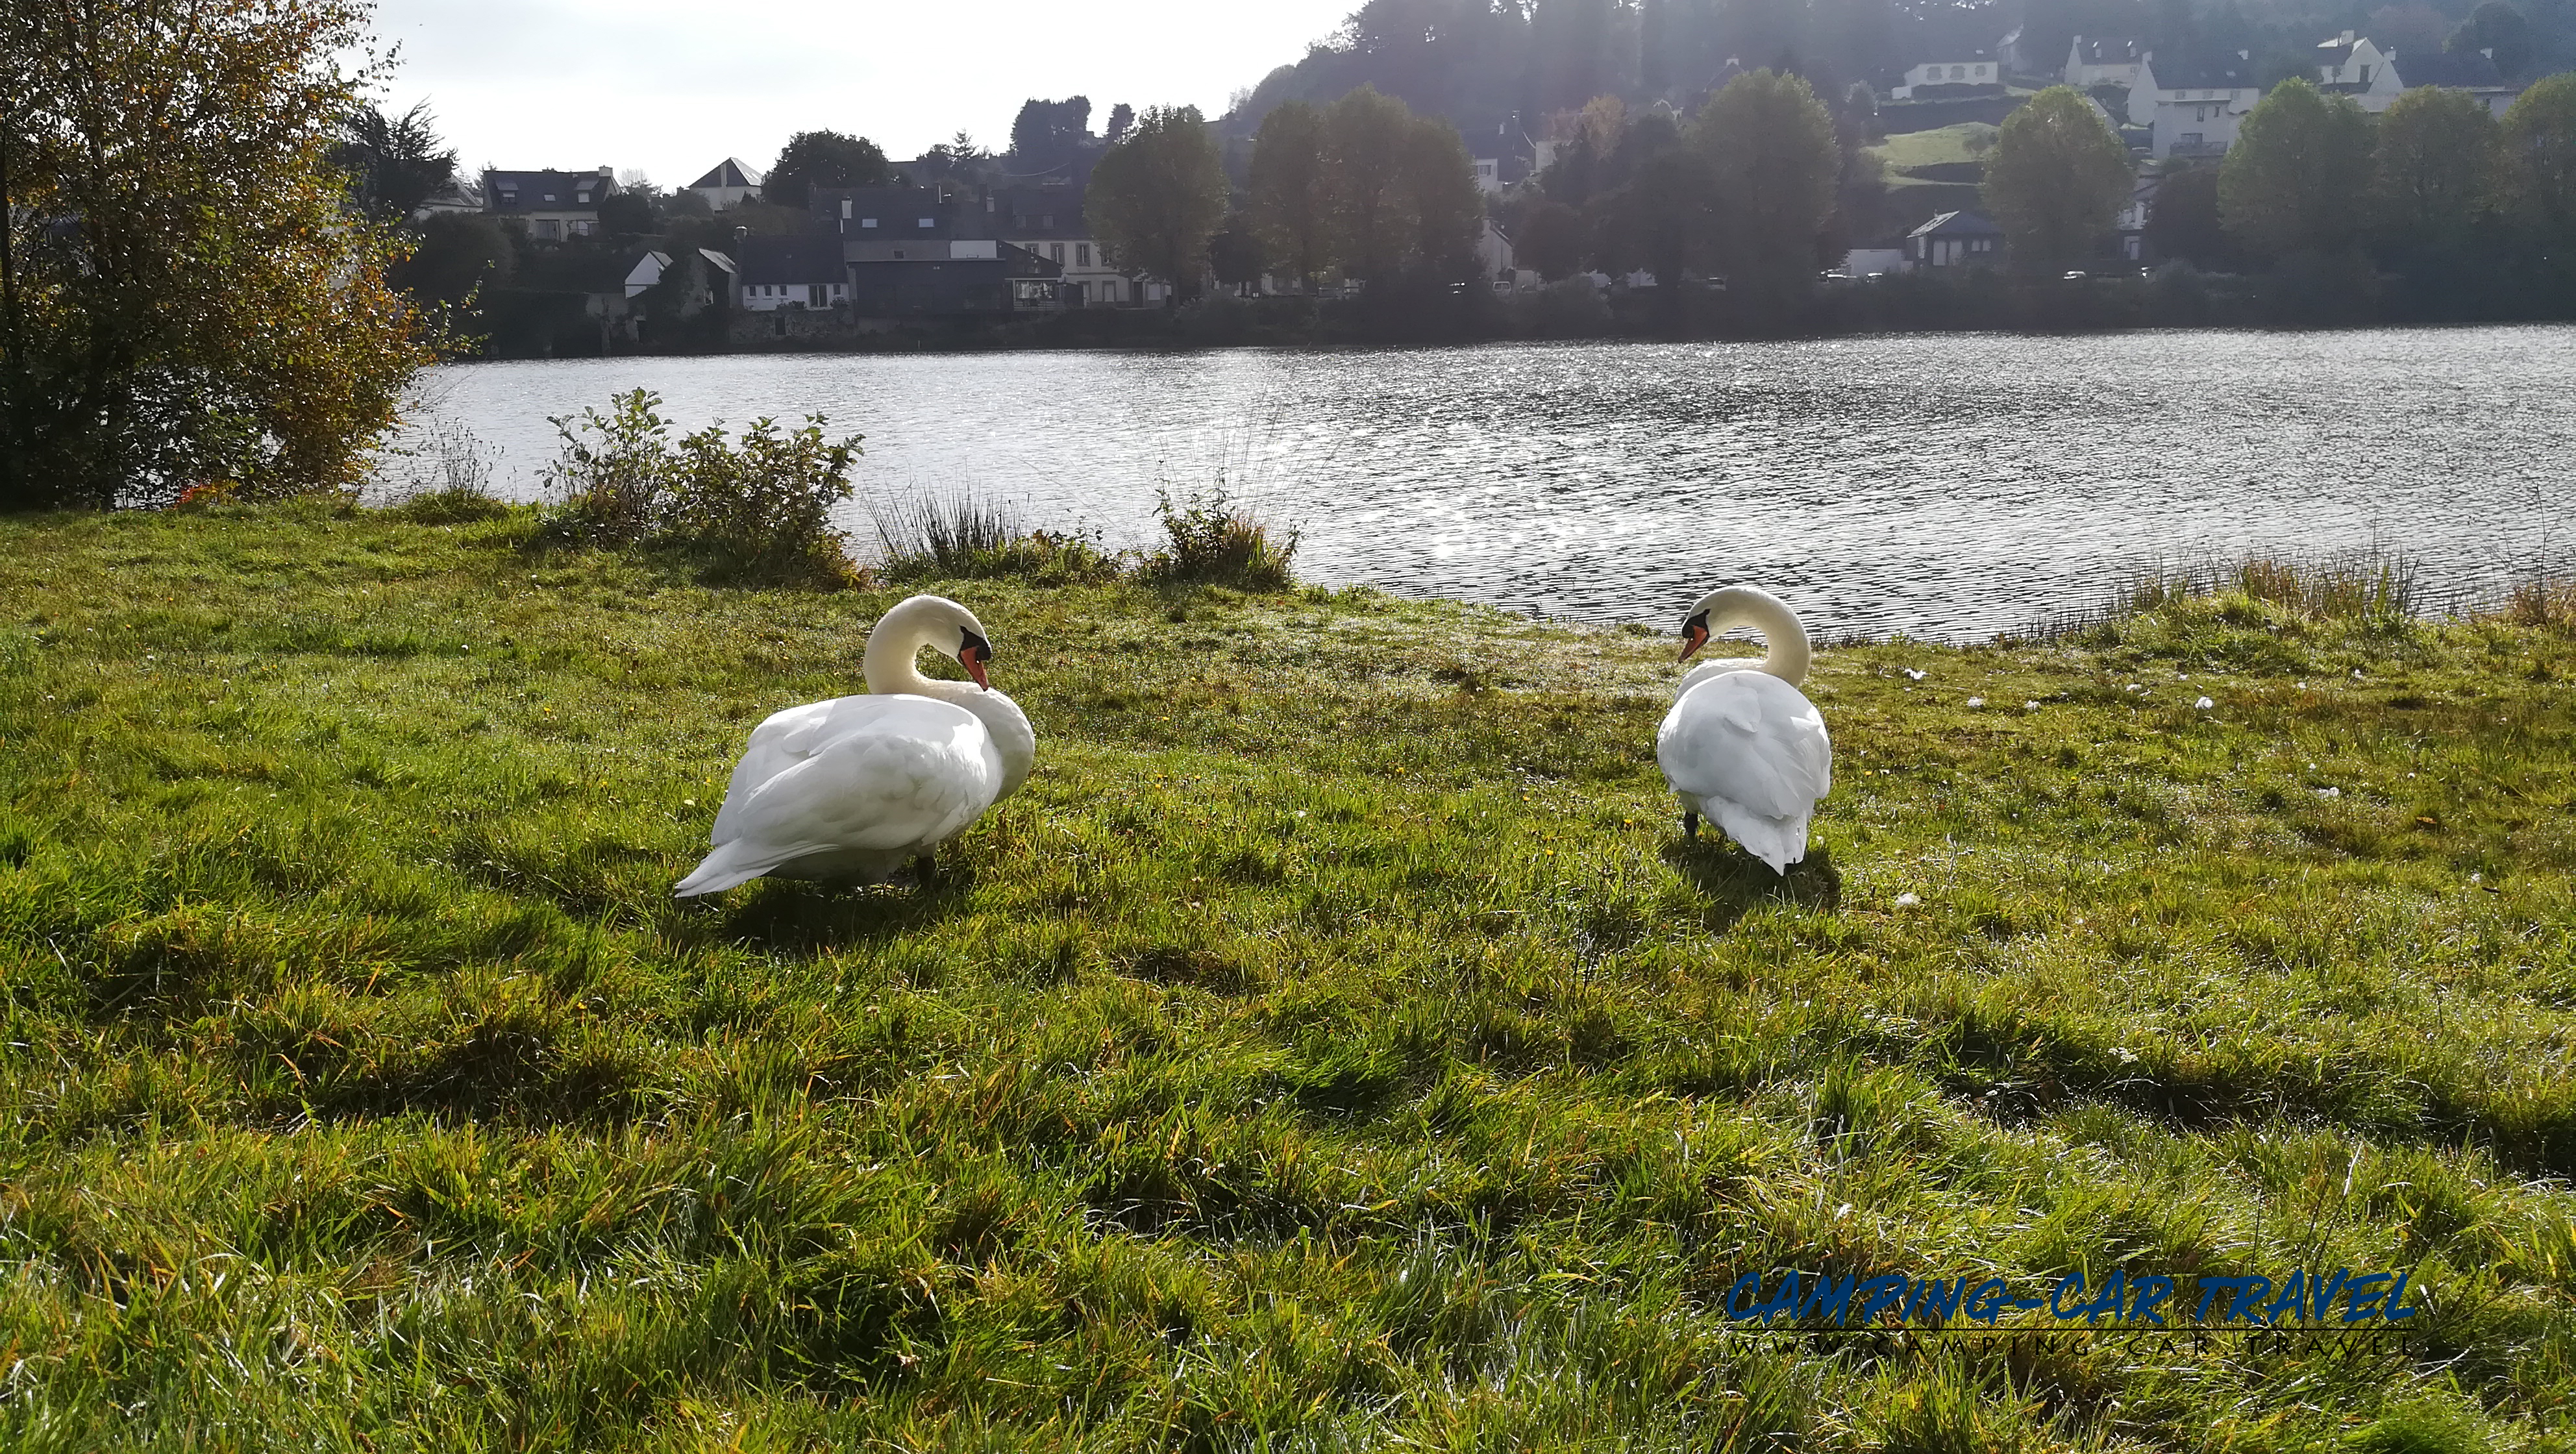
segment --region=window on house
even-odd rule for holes
[[[547,193],[543,195],[543,200],[550,203],[557,200],[556,194]]]
[[[1064,263],[1066,254],[1064,244],[1060,243],[1050,244],[1049,252],[1051,261],[1060,264]]]
[[[853,214],[853,203],[847,199],[840,201],[840,215],[845,220],[850,218]]]
[[[918,224],[919,228],[928,229],[935,226],[935,219],[928,217],[919,218]]]
[[[866,218],[861,220],[861,225],[863,229],[874,229],[878,227],[878,219],[872,218]]]
[[[1081,243],[1076,245],[1077,266],[1088,268],[1093,265],[1092,252],[1092,246],[1087,243]]]

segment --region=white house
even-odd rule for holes
[[[2151,128],[2151,152],[2158,157],[2222,156],[2234,142],[2243,118],[2263,98],[2243,55],[2230,62],[2197,65],[2176,61],[2161,61],[2151,52],[2141,58],[2138,80],[2128,95],[2130,124]]]
[[[1478,191],[1489,196],[1504,189],[1499,176],[1500,160],[1495,158],[1473,159],[1474,174]]]
[[[2337,37],[2319,43],[2315,50],[2320,85],[2329,88],[2356,86],[2367,89],[2386,67],[2391,54],[2382,50],[2366,37],[2359,37],[2353,30],[2345,30]]]
[[[1062,266],[1065,301],[1074,306],[1131,306],[1165,301],[1168,291],[1164,284],[1141,278],[1115,266],[1093,235],[1086,220],[1084,192],[1078,187],[1060,185],[996,189],[985,194],[983,205],[991,230],[1012,244]]]
[[[2408,52],[2382,50],[2346,31],[2340,39],[2321,44],[2319,72],[2328,93],[2351,96],[2367,113],[2385,112],[2405,91],[2428,86],[2464,91],[2499,119],[2522,89],[2506,83],[2487,53]],[[2341,62],[2329,62],[2336,54],[2349,57]]]
[[[2387,55],[2387,69],[2394,74],[2399,91],[2427,86],[2464,91],[2480,102],[2494,116],[2501,118],[2524,88],[2506,83],[2488,51],[2400,53],[2392,51]],[[2374,105],[2371,97],[2362,101],[2365,110],[2385,110],[2385,103]]]
[[[760,201],[763,176],[736,158],[729,157],[685,188],[706,200],[711,210],[721,212],[747,201]]]
[[[668,253],[647,250],[629,272],[624,281],[625,296],[632,299],[659,284],[673,264],[673,259]],[[725,254],[707,249],[698,249],[699,258],[717,275],[731,282],[737,271],[734,261]]]
[[[738,274],[741,306],[748,311],[765,312],[788,308],[821,309],[850,301],[850,283],[838,239],[797,236],[752,236],[741,239]],[[947,255],[944,243],[939,253]]]
[[[2145,49],[2136,41],[2091,40],[2079,35],[2074,38],[2062,75],[2065,84],[2087,91],[2098,86],[2134,87]]]
[[[599,204],[619,191],[612,167],[602,166],[591,172],[489,170],[483,173],[482,188],[486,212],[521,219],[534,239],[549,240],[591,235],[597,232]]]
[[[1908,70],[1902,83],[1892,93],[1896,99],[1912,99],[1916,88],[1924,86],[1957,85],[1999,86],[2003,83],[1999,62],[1982,52],[1972,57],[1959,60],[1920,63]]]

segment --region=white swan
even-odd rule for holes
[[[917,595],[888,610],[868,637],[863,669],[869,692],[779,711],[756,728],[712,828],[713,851],[674,891],[680,898],[715,893],[761,876],[881,882],[908,860],[921,859],[925,878],[936,872],[935,851],[1024,783],[1034,763],[1035,736],[1027,717],[1007,696],[990,690],[984,667],[993,651],[980,623],[965,607],[945,598]],[[955,655],[974,679],[973,684],[927,680],[917,671],[916,655],[928,645]]]
[[[1735,586],[1714,591],[1700,601],[1684,622],[1680,660],[1687,660],[1718,632],[1744,625],[1761,631],[1767,650],[1761,662],[1713,661],[1695,668],[1683,680],[1657,735],[1656,758],[1683,808],[1683,834],[1695,838],[1702,814],[1779,873],[1804,858],[1813,806],[1831,789],[1831,744],[1820,711],[1797,690],[1812,660],[1807,634],[1786,604],[1758,588]]]

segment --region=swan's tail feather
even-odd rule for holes
[[[1807,814],[1788,819],[1770,819],[1721,800],[1707,803],[1719,825],[1745,849],[1784,877],[1790,865],[1804,860],[1811,821]]]
[[[740,852],[740,840],[715,849],[694,871],[675,886],[674,896],[682,898],[719,893],[768,873],[777,864],[761,856]]]

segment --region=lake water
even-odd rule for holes
[[[495,457],[499,485],[526,498],[555,447],[554,416],[638,386],[657,391],[678,426],[827,413],[834,431],[867,435],[852,532],[873,540],[865,503],[925,491],[999,499],[1034,526],[1100,528],[1113,545],[1147,540],[1158,485],[1180,495],[1218,480],[1303,532],[1299,574],[1595,621],[1641,620],[1668,627],[1705,588],[1740,580],[1771,586],[1819,633],[1978,637],[2095,603],[2146,565],[2261,550],[2313,555],[2384,548],[2412,557],[2450,598],[2491,597],[2519,573],[2576,559],[2576,328],[2518,327],[2297,334],[2174,332],[2064,338],[1924,335],[1762,344],[1587,343],[1418,350],[651,358],[459,365],[435,370],[423,387],[428,409],[469,426]]]

